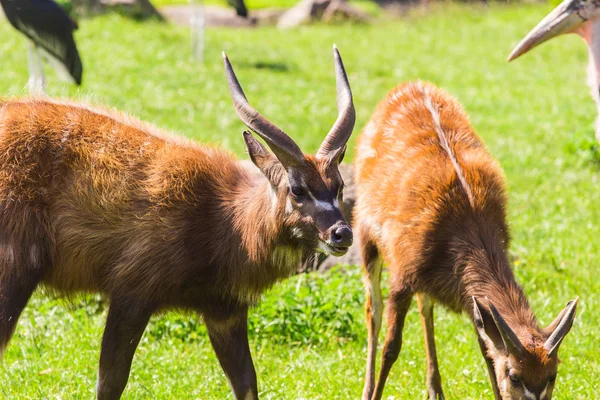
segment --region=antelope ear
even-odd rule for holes
[[[526,350],[520,341],[517,336],[511,328],[506,322],[492,303],[488,299],[491,314],[497,329],[500,334],[505,349],[507,353],[519,356],[523,356],[526,352]]]
[[[552,332],[544,344],[549,356],[556,354],[564,338],[571,329],[575,317],[578,301],[578,297],[574,300],[569,302],[565,308],[561,312],[556,319],[552,322],[548,328]]]
[[[329,163],[332,164],[339,165],[343,161],[347,147],[346,145],[334,150],[328,154]]]
[[[496,352],[497,350],[496,346],[493,341],[488,335],[486,331],[486,326],[482,312],[482,309],[479,304],[474,295],[472,298],[473,302],[473,321],[480,340],[485,346],[488,352]],[[488,319],[489,322],[493,322],[490,316]]]
[[[248,131],[244,131],[243,136],[249,156],[253,163],[269,181],[273,186],[277,187],[281,179],[284,168],[275,156],[271,153]]]
[[[473,297],[474,308],[473,311],[473,320],[481,342],[483,342],[488,352],[501,352],[505,354],[512,354],[518,356],[522,356],[526,350],[510,327],[502,317],[492,303],[486,298],[488,302],[489,310],[482,307],[478,301]]]

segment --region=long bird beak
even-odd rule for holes
[[[580,14],[586,6],[585,0],[565,0],[549,14],[531,31],[527,35],[514,49],[508,57],[509,62],[524,54],[533,48],[559,35],[572,32],[578,27],[588,20]]]

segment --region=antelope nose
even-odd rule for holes
[[[352,245],[353,239],[353,235],[352,231],[349,226],[344,224],[333,228],[330,237],[331,242],[336,246],[343,247],[348,247]]]

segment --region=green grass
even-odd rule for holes
[[[577,321],[562,347],[556,399],[596,399],[600,380],[597,333],[600,317],[600,284],[596,277],[600,252],[600,165],[592,128],[596,110],[585,85],[586,49],[577,36],[560,38],[511,64],[504,62],[513,45],[552,8],[548,5],[505,7],[495,5],[487,9],[470,6],[447,6],[414,13],[410,18],[367,25],[310,26],[282,32],[272,28],[207,31],[206,63],[197,65],[190,57],[188,31],[181,27],[131,21],[114,15],[85,20],[76,36],[85,65],[83,88],[64,87],[50,74],[48,92],[109,105],[199,140],[219,143],[243,157],[242,124],[238,121],[231,106],[222,69],[220,51],[226,49],[252,103],[293,136],[305,151],[314,152],[336,116],[331,44],[336,42],[343,55],[355,96],[359,131],[378,102],[396,83],[419,78],[432,81],[456,95],[470,113],[473,124],[505,169],[509,190],[509,216],[516,273],[541,321],[547,324],[570,298],[581,297]],[[344,273],[337,269],[323,277],[313,275],[293,278],[277,286],[251,314],[251,343],[263,399],[342,399],[360,397],[366,348],[359,267]],[[73,307],[37,294],[23,315],[0,368],[0,399],[92,399],[105,309],[94,297],[74,301]],[[126,399],[217,399],[229,397],[229,389],[197,318],[190,315],[169,314],[153,318],[135,357]],[[492,394],[473,330],[466,318],[437,309],[436,323],[442,375],[448,399],[488,399]],[[424,397],[424,353],[417,311],[413,308],[408,316],[402,353],[387,385],[386,396],[409,399]],[[25,42],[12,28],[0,20],[0,94],[22,96],[27,78]]]

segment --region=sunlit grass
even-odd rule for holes
[[[594,107],[585,84],[586,49],[577,37],[562,37],[509,65],[505,60],[514,44],[552,8],[547,5],[484,8],[465,5],[437,8],[416,12],[412,17],[369,25],[311,26],[282,32],[272,28],[207,31],[206,63],[196,64],[190,55],[189,32],[184,28],[151,22],[141,23],[111,15],[82,21],[77,39],[85,66],[83,88],[65,87],[50,74],[48,93],[110,105],[158,125],[202,141],[218,143],[243,157],[242,124],[236,119],[226,87],[219,52],[226,49],[251,102],[295,138],[305,151],[313,152],[337,116],[331,45],[336,42],[342,53],[355,95],[358,133],[379,100],[397,83],[418,78],[432,81],[456,95],[465,106],[491,153],[503,164],[509,187],[509,208],[515,271],[541,321],[548,323],[570,298],[581,296],[578,318],[561,349],[561,364],[555,399],[584,399],[597,398],[600,371],[596,330],[600,322],[600,281],[596,279],[600,249],[599,165],[593,133]],[[357,399],[361,393],[365,347],[360,274],[357,267],[349,275],[334,271],[330,277],[303,276],[279,285],[252,314],[251,344],[263,399]],[[38,294],[25,312],[0,367],[0,398],[92,398],[105,310],[93,298],[69,307]],[[193,316],[170,314],[154,319],[136,355],[126,399],[226,398],[230,392],[199,321]],[[437,310],[436,325],[442,376],[448,399],[489,399],[492,394],[473,330],[466,318]],[[418,316],[413,308],[407,320],[402,353],[387,386],[386,395],[407,399],[424,397],[424,353]],[[25,40],[9,26],[0,21],[0,93],[7,96],[23,95],[27,76]]]

